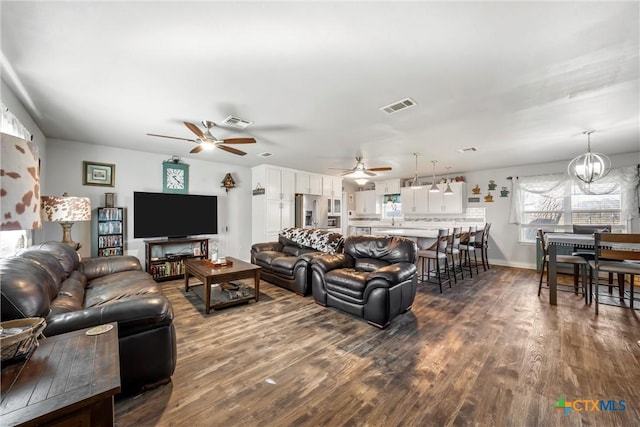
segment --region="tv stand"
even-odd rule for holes
[[[184,274],[184,260],[193,258],[200,259],[208,259],[208,238],[170,238],[172,239],[154,240],[145,240],[145,264],[146,272],[150,274],[156,282],[183,278]]]

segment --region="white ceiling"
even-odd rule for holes
[[[367,167],[392,166],[394,170],[379,177],[411,177],[414,173],[414,152],[419,152],[419,174],[431,175],[431,160],[437,160],[438,175],[449,165],[452,173],[569,159],[587,150],[583,131],[593,128],[592,149],[610,155],[640,150],[639,2],[339,2],[109,2],[1,1],[2,77],[24,104],[47,137],[252,166],[263,162],[328,174],[340,174],[328,168],[351,168],[360,153]],[[181,122],[220,121],[232,114],[256,123],[246,130],[222,128],[213,134],[220,138],[253,136],[258,144],[238,146],[249,154],[243,158],[218,150],[189,155],[194,143],[146,136],[147,132],[187,138],[194,137]],[[419,105],[390,116],[378,108],[406,97],[412,97]],[[476,146],[478,152],[464,155],[456,150]],[[264,152],[274,153],[267,160],[256,155]]]

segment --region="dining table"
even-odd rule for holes
[[[548,267],[549,279],[549,303],[552,305],[557,305],[557,248],[560,246],[570,246],[575,248],[588,249],[594,249],[595,245],[595,238],[594,234],[555,233],[545,233],[545,244],[547,249],[547,253],[549,257]]]

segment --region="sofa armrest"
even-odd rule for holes
[[[282,243],[276,242],[264,242],[262,243],[257,243],[253,245],[252,246],[252,252],[257,252],[255,253],[266,251],[272,251],[281,252],[283,247]]]
[[[172,308],[166,297],[159,295],[154,295],[126,300],[122,300],[118,302],[71,312],[52,315],[46,318],[47,326],[44,332],[45,336],[57,335],[68,332],[112,322],[118,322],[119,337],[124,337],[170,324],[173,320]]]
[[[311,267],[314,271],[318,271],[324,274],[330,271],[335,269],[347,267],[347,259],[344,253],[338,254],[324,254],[314,257],[311,261]]]
[[[98,257],[86,259],[81,262],[79,269],[86,277],[89,280],[115,273],[123,271],[142,270],[139,259],[134,256],[125,255],[125,256],[102,257]]]
[[[417,268],[415,264],[406,262],[396,263],[382,267],[372,272],[367,279],[368,282],[377,279],[384,279],[392,286],[410,279],[416,272]]]

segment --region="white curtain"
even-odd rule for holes
[[[32,135],[20,121],[9,110],[4,104],[0,102],[0,108],[1,112],[0,117],[0,132],[10,135],[18,137],[27,141],[32,141]]]
[[[619,189],[622,203],[621,210],[621,221],[628,221],[639,216],[638,205],[639,207],[638,191],[640,180],[637,166],[632,166],[610,170],[609,174],[597,182],[597,187],[573,179],[566,174],[555,174],[525,177],[520,177],[514,180],[509,222],[513,224],[521,224],[524,193],[528,192],[554,198],[559,198],[570,193],[570,186],[577,184],[584,194],[609,194]]]

